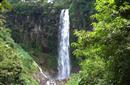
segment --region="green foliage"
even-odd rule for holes
[[[8,0],[2,0],[2,2],[0,4],[0,11],[5,11],[5,9],[11,9],[11,5],[6,1]]]
[[[71,28],[77,29],[75,28],[79,29],[83,28],[88,29],[92,26],[90,25],[92,21],[90,18],[90,14],[91,16],[95,11],[93,5],[93,4],[95,0],[72,0],[69,6],[70,12],[70,17],[71,15],[70,21],[72,22],[71,26],[73,27]]]
[[[81,63],[83,69],[82,70],[80,73],[80,77],[81,79],[79,83],[79,85],[103,85],[105,84],[100,84],[100,82],[105,81],[104,76],[105,78],[104,72],[105,74],[105,64],[104,60],[101,59],[97,57],[96,59],[87,59],[89,60],[86,59],[83,63],[82,61],[82,65]]]
[[[7,29],[4,29],[0,30],[0,84],[5,85],[20,85],[24,84],[25,85],[29,84],[33,85],[37,85],[37,83],[32,76],[37,70],[36,64],[28,54],[20,47],[16,44],[14,42],[11,37],[10,32],[11,31]]]
[[[74,1],[72,0],[54,0],[54,6],[59,7],[61,7],[65,9],[65,8],[69,8],[70,4]]]
[[[34,85],[38,85],[38,81],[37,83],[36,79],[34,79],[34,75],[35,75],[37,71],[38,73],[38,68],[36,63],[29,54],[22,49],[19,45],[16,45],[16,49],[15,47],[16,51],[16,52],[19,56],[22,64],[21,63],[22,67],[22,71],[21,75],[22,73],[21,77],[24,81],[24,83],[25,85],[29,84]]]
[[[69,81],[67,81],[66,85],[78,85],[78,84],[80,80],[79,75],[77,74],[72,74]]]
[[[130,60],[129,56],[130,54],[129,44],[130,40],[130,33],[129,35],[130,30],[129,26],[130,24],[130,20],[127,14],[130,10],[130,8],[129,1],[125,0],[121,3],[117,0],[96,0],[96,6],[95,8],[97,11],[97,13],[91,17],[94,18],[98,21],[92,23],[94,28],[95,28],[94,31],[90,32],[82,31],[76,31],[75,34],[78,38],[77,42],[72,44],[72,45],[75,49],[76,50],[72,53],[75,55],[80,59],[81,63],[81,69],[82,67],[80,74],[81,81],[80,81],[79,85],[129,85],[130,83],[129,81],[130,77],[129,78],[130,72],[130,66],[129,68]]]
[[[20,78],[22,70],[19,59],[13,48],[12,48],[7,44],[1,40],[0,41],[0,84],[5,85],[9,84],[13,84],[14,85],[19,83],[20,85],[20,81],[22,85],[22,83]]]
[[[38,83],[34,79],[32,75],[37,71],[36,64],[36,62],[34,65],[34,62],[31,57],[32,56],[30,56],[21,48],[15,43],[14,42],[12,38],[11,37],[11,32],[10,30],[5,28],[4,26],[5,20],[5,19],[1,14],[0,21],[0,84],[3,85],[26,85],[30,84],[33,85],[37,85]],[[8,8],[9,4],[5,1],[7,0],[3,0],[1,4],[0,2],[1,7],[0,10],[3,11]]]

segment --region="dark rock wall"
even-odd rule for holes
[[[11,12],[8,12],[7,15],[7,27],[11,28],[13,30],[12,35],[16,42],[19,43],[24,43],[24,45],[29,46],[33,48],[37,48],[42,50],[44,52],[48,53],[48,52],[52,53],[56,53],[58,51],[54,49],[57,49],[58,33],[59,23],[60,9],[52,7],[53,6],[41,6],[43,7],[36,6],[38,7],[34,9],[30,7],[32,9],[21,10],[17,8],[13,8],[15,9]]]
[[[16,5],[12,11],[7,13],[7,27],[11,28],[13,30],[12,35],[13,33],[13,37],[16,42],[21,43],[27,46],[40,49],[44,52],[49,53],[47,52],[54,53],[58,54],[57,53],[58,36],[59,20],[61,9],[63,9],[63,7],[57,7],[51,4],[42,5],[40,4],[32,4],[34,3],[28,4],[24,3],[20,3]],[[88,1],[80,2],[82,1],[77,2],[73,2],[70,8],[70,28],[71,40],[69,41],[73,42],[75,39],[75,37],[73,35],[73,30],[75,29],[79,29],[92,30],[91,22],[90,17],[93,14],[94,10],[92,6],[92,4],[93,0],[92,1]]]

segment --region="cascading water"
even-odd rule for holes
[[[68,78],[70,74],[70,66],[69,51],[69,23],[70,25],[69,20],[69,10],[67,9],[63,9],[61,12],[60,16],[60,20],[59,33],[59,41],[58,56],[59,56],[58,61],[58,80],[63,80]]]
[[[53,3],[53,0],[48,0],[48,3]]]

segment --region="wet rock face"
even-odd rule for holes
[[[37,9],[35,6],[35,9],[27,9],[30,7],[26,7],[26,9],[22,10],[19,9],[21,8],[15,8],[14,11],[7,13],[7,27],[11,28],[13,31],[13,37],[15,41],[19,43],[23,43],[27,45],[29,45],[34,48],[41,48],[43,52],[47,53],[49,52],[56,51],[57,46],[58,36],[59,20],[60,9],[56,8],[54,8],[51,6],[46,6],[38,7],[37,5]]]

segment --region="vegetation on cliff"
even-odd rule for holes
[[[35,74],[38,70],[36,63],[34,62],[30,55],[23,50],[20,46],[15,43],[14,42],[12,38],[11,37],[10,30],[6,28],[2,27],[0,30],[0,84],[5,85],[11,85],[11,84],[15,85],[20,84],[20,85],[25,84],[37,85],[39,83],[35,80],[37,79],[34,79],[33,75],[35,75]]]
[[[36,63],[34,62],[30,55],[23,50],[19,45],[15,43],[13,39],[11,37],[11,30],[6,28],[4,25],[5,21],[4,15],[3,17],[1,14],[0,20],[1,24],[0,22],[0,84],[3,85],[27,85],[29,84],[34,85],[38,85],[38,80],[34,79],[33,75],[35,75],[35,74],[38,70]],[[8,7],[10,5],[5,1],[6,2],[2,2],[1,5],[2,6],[4,5],[4,8],[3,7],[2,8],[2,11],[6,9],[4,9],[5,8],[8,8],[6,7],[5,7],[7,3]]]
[[[38,71],[37,65],[35,61],[45,70],[49,71],[56,76],[55,70],[57,73],[57,51],[58,39],[59,17],[61,9],[69,8],[70,12],[70,28],[71,26],[70,35],[70,42],[72,42],[70,52],[71,52],[72,66],[76,68],[71,70],[76,73],[72,74],[68,80],[66,85],[130,85],[130,36],[129,32],[130,32],[130,0],[55,0],[54,3],[47,3],[47,0],[39,0],[39,2],[34,2],[30,1],[26,2],[21,2],[18,0],[8,0],[12,4],[12,8],[6,0],[3,0],[0,4],[0,9],[2,13],[0,15],[0,85],[39,85],[39,80],[35,78],[35,75]],[[12,9],[10,11],[6,9]],[[77,69],[77,64],[79,66]]]

